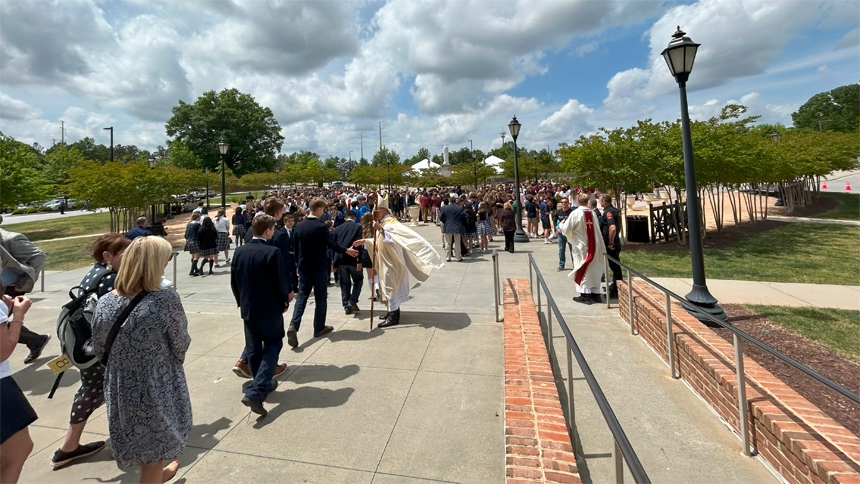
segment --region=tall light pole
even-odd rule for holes
[[[470,152],[473,159],[473,164],[474,186],[474,190],[477,191],[477,181],[476,160],[476,154],[474,150],[473,149],[473,144],[472,140],[469,140],[470,146]]]
[[[110,132],[110,161],[113,162],[114,160],[114,155],[113,134],[113,128],[112,126],[110,127],[106,127],[102,129],[105,130],[109,130]]]
[[[210,208],[210,204],[209,187],[209,180],[208,175],[210,171],[208,167],[206,167],[204,171],[205,171],[206,177],[206,190],[205,194],[206,200],[206,204],[207,212]]]
[[[153,170],[157,164],[157,160],[155,156],[151,155],[148,160],[149,169]],[[154,226],[156,219],[156,213],[155,202],[151,206],[152,218],[150,222],[150,226]]]
[[[389,154],[385,151],[383,151],[383,153],[386,157],[387,167],[387,177],[388,187],[387,196],[390,196],[391,190],[390,169],[390,158]],[[385,150],[384,146],[382,150]]]
[[[710,321],[698,316],[697,308],[724,322],[729,318],[717,304],[718,300],[710,294],[706,285],[701,234],[701,221],[696,180],[686,90],[686,83],[693,66],[696,53],[700,44],[696,44],[678,27],[669,44],[662,54],[679,87],[681,108],[681,120],[687,203],[687,213],[693,281],[692,290],[685,296],[688,303],[682,306],[707,325]]]
[[[529,242],[529,238],[522,229],[522,208],[520,184],[518,165],[518,159],[517,138],[520,131],[521,125],[514,116],[508,126],[514,143],[514,168],[515,190],[515,197],[517,208],[515,213],[516,229],[514,236],[514,242],[525,243]],[[504,140],[504,132],[502,136]]]
[[[225,170],[225,158],[227,153],[229,149],[229,145],[226,140],[222,139],[218,142],[218,147],[221,157],[221,202],[222,208],[226,208],[226,193]]]
[[[778,196],[776,202],[775,200],[774,206],[783,206],[785,205],[783,196],[782,191],[778,188]],[[774,130],[770,136],[773,142],[775,143],[779,142],[781,136],[778,131]]]

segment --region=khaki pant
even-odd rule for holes
[[[447,247],[447,257],[449,260],[452,256],[452,250],[453,252],[453,257],[456,257],[456,259],[462,259],[461,248],[461,234],[444,234]]]

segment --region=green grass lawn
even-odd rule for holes
[[[767,318],[774,323],[784,328],[795,332],[818,342],[824,346],[856,361],[860,361],[860,311],[825,308],[795,307],[755,305],[744,305],[749,309]]]
[[[86,237],[70,240],[45,242],[38,244],[39,248],[46,252],[47,256],[46,261],[45,270],[69,270],[92,265],[94,263],[90,249],[92,245],[98,237]],[[83,218],[83,216],[75,218]]]
[[[825,284],[860,285],[860,227],[850,226],[796,223],[787,223],[782,227],[752,236],[726,248],[704,250],[705,271],[708,278],[717,279]],[[642,250],[621,251],[621,261],[650,277],[691,277],[689,250],[669,251]]]
[[[64,218],[47,219],[43,221],[30,222],[11,225],[3,228],[24,234],[33,242],[82,235],[99,234],[109,232],[110,226],[110,216],[108,212],[103,212]]]
[[[818,215],[813,215],[812,218],[848,220],[860,221],[860,194],[846,193],[828,193],[822,192],[820,196],[838,199],[840,203],[838,208],[830,212]]]

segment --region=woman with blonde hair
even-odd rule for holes
[[[172,256],[172,246],[160,237],[139,237],[124,251],[122,264],[114,282],[115,290],[99,299],[93,321],[93,345],[97,357],[102,358],[106,368],[104,390],[109,430],[114,456],[121,468],[140,466],[140,483],[162,483],[174,478],[179,464],[176,460],[183,452],[192,424],[191,404],[183,364],[191,340],[187,330],[187,321],[179,295],[175,291],[162,288],[162,274]],[[127,307],[137,300],[137,305],[131,309],[125,322],[119,327],[111,346],[106,347],[115,322]],[[171,462],[164,468],[163,461]]]

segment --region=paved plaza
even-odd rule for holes
[[[266,403],[268,416],[258,421],[240,402],[243,382],[230,371],[243,348],[242,324],[229,290],[229,268],[220,268],[212,277],[188,278],[188,256],[179,256],[177,285],[188,317],[192,343],[185,362],[195,421],[175,482],[324,482],[367,483],[456,482],[496,483],[505,481],[502,324],[495,321],[491,254],[479,252],[462,263],[448,263],[412,291],[412,299],[404,305],[401,324],[395,328],[369,330],[369,304],[363,294],[362,313],[345,317],[339,303],[339,287],[328,290],[328,321],[336,330],[325,338],[312,339],[312,308],[307,309],[296,351],[285,346],[280,357],[290,368]],[[640,339],[632,336],[615,309],[575,304],[568,274],[556,272],[557,248],[537,242],[519,245],[517,254],[500,253],[500,277],[528,278],[527,252],[535,256],[569,325],[653,482],[775,482],[774,478],[758,460],[741,456],[739,441],[684,384],[671,378],[667,368]],[[36,446],[23,471],[21,482],[137,482],[137,470],[118,470],[109,448],[72,466],[53,472],[49,461],[66,431],[70,403],[78,385],[77,371],[67,373],[52,401],[46,398],[55,377],[44,364],[59,353],[55,338],[35,364],[23,366],[24,348],[20,346],[10,360],[16,378],[41,418],[30,428]],[[578,369],[573,375],[577,411],[579,468],[585,482],[608,482],[611,475],[611,436]],[[34,304],[27,318],[27,326],[40,333],[53,333],[58,311],[69,288],[79,283],[88,268],[46,274],[46,293],[33,293]],[[106,439],[108,432],[104,406],[90,418],[83,441]],[[439,228],[429,225],[416,228],[441,251]],[[555,327],[555,346],[563,369],[566,360],[562,332]],[[165,275],[172,279],[172,262]],[[500,247],[501,236],[490,247]]]

